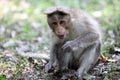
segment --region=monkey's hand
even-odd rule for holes
[[[49,72],[47,73],[53,72],[54,68],[53,70],[53,67],[51,63],[47,63],[49,64],[46,64],[45,68],[45,72]]]
[[[45,65],[45,72],[49,72],[51,70],[52,66],[49,62],[48,64]]]
[[[54,71],[55,67],[57,66],[57,62],[52,62],[54,63],[50,62],[46,64],[45,67],[45,72],[49,73]]]
[[[73,40],[71,41],[67,41],[62,47],[64,50],[68,52],[77,50],[79,46],[78,42]]]

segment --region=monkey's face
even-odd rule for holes
[[[59,12],[55,12],[57,13],[53,13],[49,15],[48,16],[48,23],[50,27],[55,34],[59,39],[65,39],[69,33],[69,26],[70,20],[70,16],[66,14]]]

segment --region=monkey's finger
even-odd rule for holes
[[[66,44],[62,46],[62,49],[65,49],[69,47],[70,46]]]
[[[68,48],[69,47],[70,47],[71,42],[69,41],[65,43],[62,47],[64,49]]]
[[[63,50],[66,52],[71,52],[72,49],[68,46],[64,46],[66,47],[63,47]]]

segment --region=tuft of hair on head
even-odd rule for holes
[[[70,14],[71,10],[67,7],[59,6],[53,6],[55,7],[51,7],[47,9],[47,10],[43,13],[47,15],[57,12],[62,12],[66,14]]]

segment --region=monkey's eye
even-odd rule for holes
[[[64,24],[66,22],[64,21],[60,21],[60,24]]]
[[[51,24],[56,25],[57,25],[57,22],[54,22]]]

